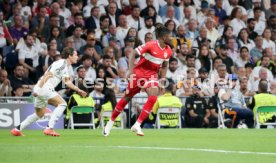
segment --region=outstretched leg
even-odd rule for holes
[[[148,99],[143,108],[136,122],[131,128],[131,130],[137,134],[139,136],[144,136],[144,134],[141,129],[141,125],[145,119],[147,119],[157,99],[157,96],[159,92],[159,88],[157,87],[150,87],[146,89],[146,91],[148,95]]]
[[[55,136],[60,136],[60,134],[56,133],[53,129],[56,123],[63,113],[67,106],[66,102],[64,101],[60,95],[58,95],[50,99],[49,99],[48,103],[52,105],[57,107],[54,109],[56,110],[54,110],[50,119],[47,127],[44,131],[45,136],[46,135]]]

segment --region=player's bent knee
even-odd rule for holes
[[[46,111],[46,109],[45,108],[41,109],[42,108],[36,108],[36,115],[40,118],[42,118],[44,115]]]

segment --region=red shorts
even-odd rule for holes
[[[151,87],[159,87],[159,83],[158,80],[153,80],[149,78],[137,78],[133,79],[129,81],[127,89],[125,95],[129,97],[132,97],[138,93],[143,89],[145,89]]]

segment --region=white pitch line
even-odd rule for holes
[[[180,151],[193,151],[206,152],[221,153],[230,154],[228,153],[236,154],[240,154],[257,155],[267,155],[276,156],[276,153],[268,152],[262,152],[244,151],[235,151],[225,150],[213,149],[209,149],[191,148],[179,148],[161,147],[148,147],[130,146],[105,146],[107,147],[99,146],[89,146],[85,145],[84,147],[88,147],[87,148],[91,147],[95,147],[112,148],[129,149],[135,149],[152,150],[163,150]]]

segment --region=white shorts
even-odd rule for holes
[[[48,100],[56,96],[59,96],[59,94],[52,88],[45,86],[44,86],[37,92],[35,91],[38,89],[38,85],[35,85],[34,89],[34,93],[35,92],[39,94],[38,95],[37,97],[34,97],[34,104],[35,108],[46,108],[48,104]]]

